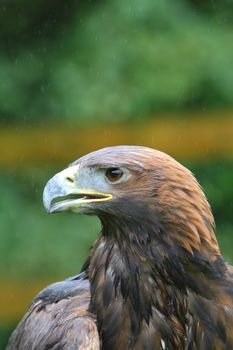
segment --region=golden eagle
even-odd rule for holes
[[[98,216],[102,225],[101,233],[92,248],[91,253],[79,275],[47,287],[33,301],[28,311],[11,336],[7,349],[37,350],[52,349],[153,350],[210,350],[233,349],[233,270],[223,260],[215,235],[214,221],[209,204],[198,183],[190,171],[166,154],[146,147],[130,146],[116,146],[102,149],[82,157],[48,181],[44,191],[44,205],[49,213],[68,211]]]

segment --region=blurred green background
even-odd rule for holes
[[[48,283],[78,273],[90,247],[100,229],[98,219],[70,214],[50,215],[46,214],[42,204],[42,190],[49,177],[75,159],[84,154],[99,147],[118,144],[143,144],[166,151],[192,170],[203,187],[212,207],[217,224],[217,234],[225,259],[233,264],[233,36],[233,0],[205,0],[110,0],[82,1],[34,0],[33,5],[26,0],[0,0],[0,147],[1,151],[0,202],[0,349],[4,349],[8,335],[24,312],[32,297]]]

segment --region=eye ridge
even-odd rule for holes
[[[107,169],[105,175],[110,182],[118,182],[116,181],[120,180],[124,173],[123,172],[120,168],[114,167]]]

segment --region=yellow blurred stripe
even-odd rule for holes
[[[0,162],[0,167],[18,167],[28,165],[32,165],[43,164],[53,162],[68,162],[75,159],[79,156],[102,147],[120,144],[131,144],[144,145],[162,150],[176,157],[202,158],[206,158],[218,156],[233,156],[233,112],[219,113],[213,114],[193,115],[183,114],[180,118],[176,115],[161,115],[153,120],[120,124],[108,124],[92,127],[79,127],[76,123],[71,126],[58,124],[50,125],[47,124],[28,128],[17,127],[0,129],[0,147],[1,151]]]
[[[23,315],[26,311],[32,300],[38,293],[41,290],[48,285],[52,283],[51,280],[49,283],[44,281],[40,281],[35,283],[12,282],[8,281],[1,281],[0,296],[0,323],[5,324],[11,324],[19,320]]]

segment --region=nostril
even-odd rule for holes
[[[66,180],[72,183],[74,182],[74,179],[70,177],[66,177]]]

